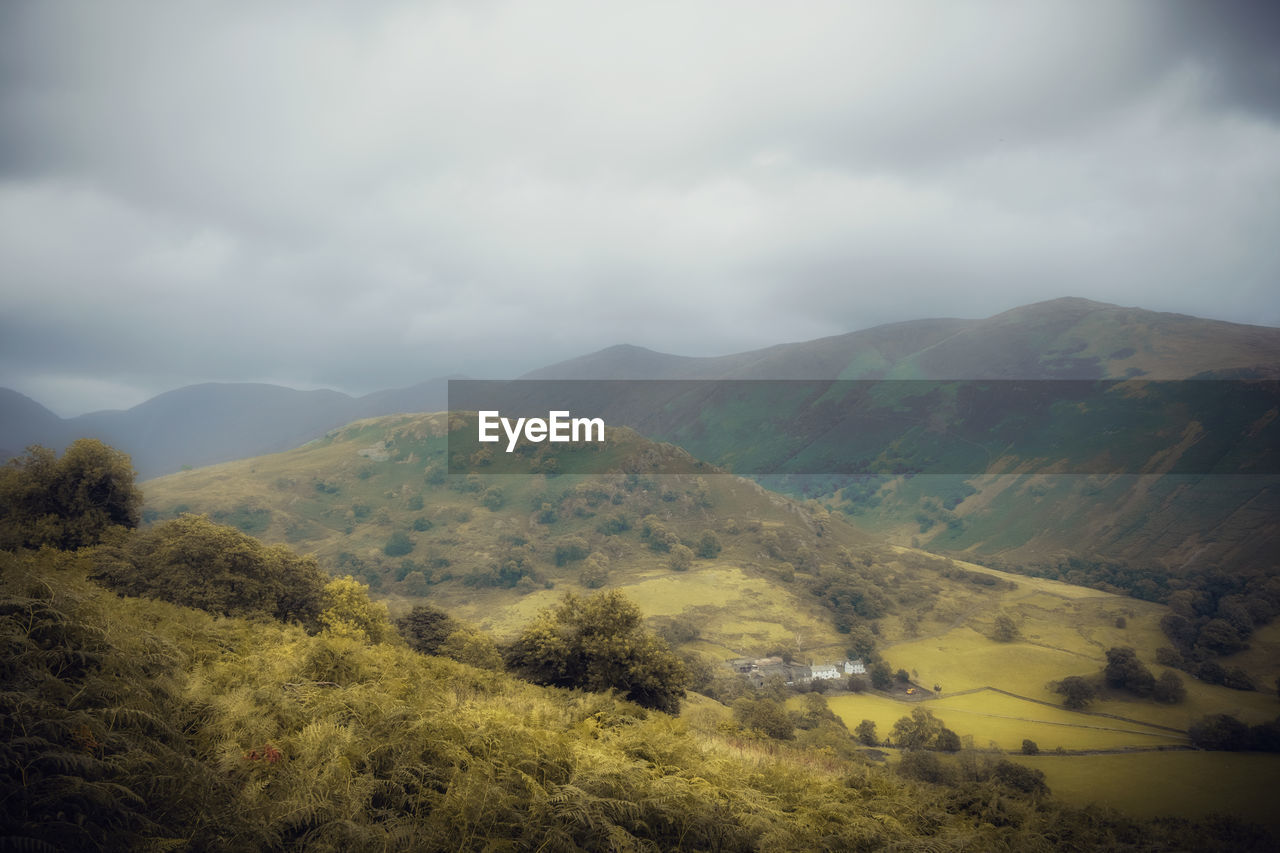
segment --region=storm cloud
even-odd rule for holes
[[[1241,322],[1280,325],[1280,79],[1278,14],[1265,3],[808,3],[477,3],[7,2],[0,12],[0,381],[65,414],[131,405],[168,388],[200,381],[261,381],[362,392],[444,375],[507,376],[619,342],[690,355],[721,354],[925,316],[983,317],[1021,304],[1067,295]]]

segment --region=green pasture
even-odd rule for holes
[[[1018,756],[1015,761],[1043,771],[1053,795],[1077,807],[1095,803],[1138,817],[1171,816],[1195,818],[1223,812],[1265,825],[1280,832],[1280,811],[1277,807],[1277,793],[1280,789],[1280,754],[1175,751],[1074,756]]]

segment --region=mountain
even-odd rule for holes
[[[903,475],[941,469],[955,476],[945,482],[794,477],[769,483],[797,495],[822,499],[872,529],[941,549],[1018,565],[1056,566],[1072,557],[1182,569],[1214,560],[1230,567],[1263,559],[1280,548],[1280,533],[1269,519],[1280,513],[1280,483],[1255,477],[1247,463],[1278,443],[1265,385],[1240,409],[1200,396],[1188,404],[1174,387],[1158,412],[1143,415],[1122,407],[1122,392],[1080,400],[1031,426],[1013,403],[983,390],[977,408],[961,414],[950,402],[939,408],[929,388],[904,383],[928,380],[1126,380],[1245,379],[1263,383],[1280,378],[1280,329],[1242,325],[1064,297],[1018,308],[984,319],[925,319],[719,357],[685,357],[623,344],[531,372],[524,379],[777,380],[895,381],[893,400],[865,405],[865,389],[842,387],[844,414],[832,417],[832,396],[822,387],[772,396],[749,413],[733,401],[679,387],[652,387],[630,400],[601,401],[592,388],[574,390],[580,408],[598,405],[614,422],[683,446],[697,457],[744,472]],[[124,412],[101,412],[62,422],[30,400],[9,392],[0,422],[0,446],[15,451],[33,441],[60,446],[77,436],[99,437],[131,454],[142,477],[285,449],[357,418],[445,408],[447,380],[435,380],[355,398],[329,391],[303,392],[263,385],[205,385],[173,391]],[[1123,465],[1099,469],[1099,449],[1085,440],[1114,435],[1117,420],[1128,430],[1103,450],[1123,449]],[[979,482],[972,476],[989,472],[972,460],[993,455],[1006,475],[1015,471],[1022,479]],[[1065,470],[1116,475],[1105,482],[1083,479],[1033,482]],[[1193,431],[1214,425],[1209,438],[1172,436],[1176,424]],[[1159,455],[1176,446],[1182,468],[1169,469]],[[1248,474],[1234,481],[1197,475]],[[1204,461],[1215,453],[1235,468]]]
[[[41,443],[62,446],[66,440],[63,436],[66,430],[64,422],[54,413],[28,397],[10,389],[0,388],[0,459],[5,459],[19,454],[29,445]]]
[[[925,319],[884,325],[841,335],[720,357],[696,358],[669,355],[633,346],[618,346],[526,373],[521,379],[1088,379],[1115,378],[1184,379],[1207,374],[1247,373],[1260,378],[1280,378],[1280,329],[1237,324],[1107,304],[1079,298],[1062,298],[1020,307],[983,319]]]

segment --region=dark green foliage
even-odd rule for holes
[[[1168,704],[1177,704],[1185,699],[1186,691],[1180,676],[1170,671],[1166,671],[1156,680],[1152,696],[1157,701]]]
[[[700,558],[709,559],[717,557],[721,552],[722,546],[718,537],[712,530],[704,530],[701,534],[696,547],[696,555]]]
[[[1023,739],[1021,747],[1021,753],[1025,755],[1037,755],[1040,751],[1037,743],[1030,739]]]
[[[1054,691],[1064,696],[1063,705],[1067,708],[1075,710],[1084,709],[1095,698],[1096,692],[1092,684],[1085,678],[1078,676],[1070,676],[1051,686]]]
[[[1192,742],[1197,748],[1211,750],[1238,751],[1248,749],[1250,745],[1249,727],[1235,717],[1225,714],[1217,714],[1204,717],[1189,727],[1188,734]]]
[[[1011,642],[1017,639],[1020,635],[1018,628],[1012,617],[1005,613],[997,614],[991,636],[992,639],[998,642]]]
[[[25,456],[14,459],[0,469],[0,549],[8,550],[46,546],[62,549],[72,549],[98,544],[112,529],[135,529],[141,521],[142,494],[134,484],[134,473],[129,456],[93,439],[81,439],[74,442],[59,459],[53,451],[37,446],[29,448]]]
[[[688,678],[682,663],[663,642],[644,629],[638,608],[619,593],[610,591],[583,598],[567,594],[559,606],[543,611],[508,650],[506,658],[509,669],[536,683],[598,691],[616,689],[625,697],[645,707],[678,714]]]
[[[562,566],[567,563],[584,559],[589,554],[589,546],[585,539],[579,536],[568,536],[557,541],[554,553],[554,559],[556,566]]]
[[[175,682],[180,655],[164,641],[133,626],[119,635],[87,586],[58,576],[54,567],[67,562],[62,555],[46,552],[26,560],[0,554],[0,645],[0,789],[4,792],[0,817],[0,847],[21,850],[69,850],[256,847],[263,841],[250,835],[245,817],[235,809],[233,790],[221,776],[195,759],[181,729],[191,716]]]
[[[1228,655],[1247,647],[1239,629],[1230,622],[1224,619],[1211,619],[1199,631],[1196,643],[1200,646],[1218,655]]]
[[[283,545],[267,546],[233,528],[216,524],[201,516],[185,515],[137,534],[120,546],[105,546],[95,557],[95,577],[125,595],[148,596],[218,614],[235,616],[261,614],[284,621],[297,620],[313,628],[324,606],[323,589],[327,580],[312,557],[300,557]]]
[[[495,512],[502,508],[506,502],[505,494],[502,488],[497,486],[492,486],[485,490],[481,496],[480,503],[491,511]]]
[[[1123,689],[1141,697],[1151,697],[1156,685],[1155,678],[1148,668],[1139,661],[1134,650],[1127,647],[1114,647],[1106,651],[1107,663],[1103,674],[1107,685],[1114,688]]]
[[[876,725],[874,721],[868,719],[864,719],[856,726],[853,734],[862,745],[874,747],[879,745],[879,740],[876,731]]]
[[[733,706],[735,717],[743,727],[777,740],[789,740],[795,737],[795,724],[782,703],[772,698],[766,697],[749,698],[743,697],[735,701]]]
[[[617,535],[631,529],[631,524],[628,518],[621,513],[617,513],[610,516],[601,521],[597,526],[597,531],[607,536]]]
[[[436,654],[449,636],[461,626],[443,610],[429,605],[420,605],[414,607],[409,613],[395,621],[395,627],[411,648],[426,654]]]
[[[934,749],[946,751],[957,751],[960,747],[960,742],[956,733],[948,729],[927,709],[918,706],[913,708],[910,715],[901,718],[895,723],[890,735],[891,742],[897,747],[908,750],[925,749]]]
[[[904,685],[910,683],[910,674],[904,669],[901,668],[894,673],[894,678],[897,683]]]
[[[406,504],[407,509],[411,511],[421,511],[424,506],[424,500],[423,496],[419,494],[411,497]]]
[[[682,572],[686,571],[692,566],[693,553],[691,549],[681,544],[675,544],[671,549],[671,554],[668,564],[673,571]]]
[[[1047,795],[1049,791],[1043,771],[1027,767],[1008,760],[1000,760],[996,765],[992,774],[994,780],[1004,786],[1020,793],[1030,795]]]
[[[418,516],[412,523],[412,529],[416,532],[424,532],[430,530],[434,526],[432,521],[426,517]]]
[[[403,556],[412,552],[414,548],[414,544],[407,534],[401,531],[396,531],[389,538],[383,549],[384,554],[392,557]]]
[[[893,683],[893,679],[892,672],[887,662],[882,660],[874,663],[869,669],[869,673],[872,686],[880,690],[887,690],[891,688]]]

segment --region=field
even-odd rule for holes
[[[1167,815],[1202,817],[1216,812],[1233,814],[1267,826],[1274,832],[1280,831],[1280,810],[1276,810],[1276,792],[1280,790],[1280,756],[1263,754],[1231,754],[1182,751],[1080,756],[1019,756],[1017,762],[1042,770],[1053,793],[1065,801],[1082,806],[1095,802],[1141,818]]]

